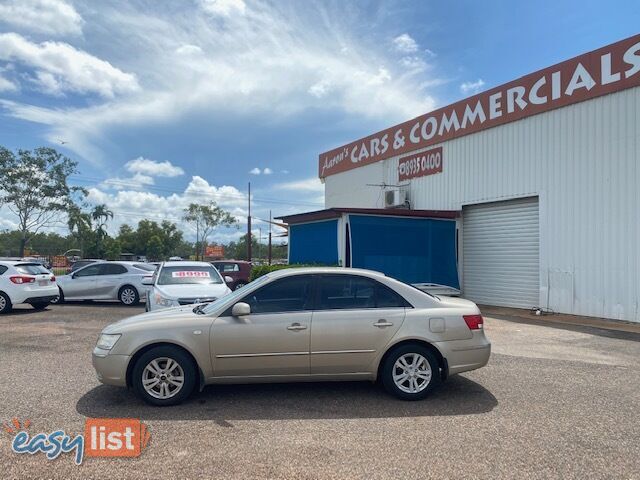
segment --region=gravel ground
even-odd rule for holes
[[[508,317],[486,319],[486,330],[493,343],[493,355],[487,368],[453,377],[426,401],[411,403],[396,401],[373,384],[357,383],[227,386],[209,387],[182,406],[160,409],[146,406],[125,390],[98,384],[89,357],[99,331],[108,323],[143,310],[111,304],[78,303],[50,307],[42,313],[26,307],[0,318],[0,419],[4,424],[14,417],[31,421],[30,433],[63,429],[72,434],[82,433],[86,417],[140,417],[152,430],[151,444],[138,459],[87,459],[77,467],[69,454],[48,462],[43,455],[17,455],[10,451],[11,434],[0,431],[0,469],[2,478],[334,478],[398,479],[429,478],[640,478],[640,339],[638,335],[575,327],[552,327],[518,322]]]

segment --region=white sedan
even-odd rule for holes
[[[0,261],[0,313],[9,313],[15,304],[29,304],[38,310],[44,309],[59,294],[55,276],[39,263],[19,261]]]
[[[71,274],[58,277],[59,295],[52,303],[57,303],[66,300],[118,300],[123,304],[129,306],[136,305],[146,296],[146,289],[143,285],[143,278],[151,276],[156,267],[146,263],[120,261],[118,262],[105,262],[93,263],[79,269]]]
[[[191,261],[172,261],[161,264],[151,279],[145,279],[145,285],[151,287],[147,295],[146,311],[151,311],[184,305],[206,303],[211,302],[231,292],[226,283],[234,281],[229,277],[222,278],[217,269],[207,262]]]

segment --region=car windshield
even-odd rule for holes
[[[254,288],[254,287],[267,281],[269,277],[265,275],[255,280],[232,292],[219,298],[216,300],[210,303],[203,309],[203,313],[208,314],[215,311],[223,305],[228,303],[234,303],[245,295],[246,291]]]
[[[20,264],[14,265],[17,271],[22,274],[31,275],[35,275],[46,274],[50,273],[45,267],[40,264],[30,263],[32,264]]]
[[[211,266],[189,265],[181,266],[165,266],[160,271],[157,284],[162,285],[197,284],[220,284],[224,282],[216,269]]]

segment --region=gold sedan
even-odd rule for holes
[[[474,303],[463,299],[432,296],[404,283],[374,271],[340,268],[294,268],[270,273],[209,304],[173,308],[132,317],[107,326],[101,334],[93,353],[93,363],[99,380],[105,384],[131,387],[146,402],[156,405],[173,405],[182,402],[194,391],[208,384],[227,383],[363,380],[380,381],[390,393],[404,400],[420,400],[450,375],[479,368],[488,362],[491,346],[484,333],[481,313]]]

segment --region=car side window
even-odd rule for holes
[[[3,265],[0,265],[0,275],[4,274],[8,269],[8,267]]]
[[[123,265],[117,264],[102,264],[101,266],[99,275],[114,275],[127,273],[127,269]]]
[[[235,272],[239,271],[239,267],[238,264],[226,264],[224,267],[224,272]]]
[[[321,277],[320,284],[318,310],[353,309],[384,308],[405,307],[409,304],[399,295],[387,287],[372,279],[349,275],[326,275]]]
[[[375,283],[367,278],[348,275],[327,275],[321,277],[320,284],[320,290],[318,310],[345,309],[375,308]]]
[[[75,273],[75,277],[83,277],[94,276],[99,275],[99,269],[100,265],[91,265],[79,270]]]
[[[381,308],[412,307],[412,305],[399,294],[394,291],[390,288],[378,282],[377,282],[376,303],[376,307]]]
[[[251,313],[259,313],[293,312],[300,311],[311,310],[312,304],[312,297],[311,293],[313,277],[308,275],[306,276],[296,276],[277,280],[253,292],[240,301],[250,304]]]

